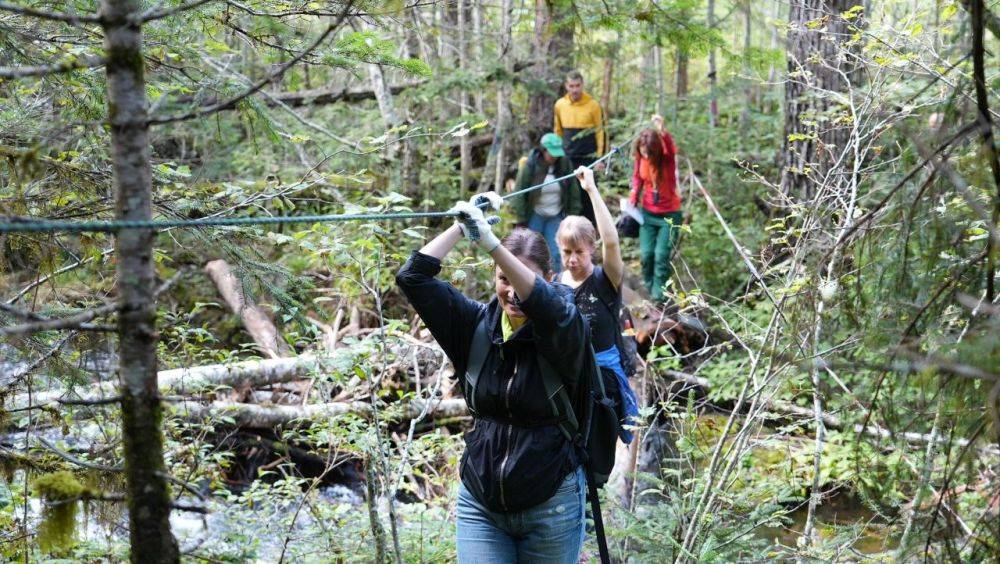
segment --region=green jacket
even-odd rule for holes
[[[531,151],[527,157],[523,157],[520,162],[516,182],[515,191],[543,182],[547,174],[548,167],[543,158],[540,149],[536,148]],[[581,191],[575,177],[560,182],[561,186],[561,199],[563,206],[562,211],[567,215],[577,215],[581,213]],[[542,189],[538,189],[512,198],[512,205],[517,217],[517,223],[526,224],[530,218]],[[557,178],[572,173],[572,165],[568,157],[559,157],[554,165],[554,173]]]

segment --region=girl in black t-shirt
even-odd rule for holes
[[[593,256],[596,251],[597,234],[589,220],[580,216],[569,216],[562,221],[556,236],[564,270],[560,276],[560,282],[574,288],[576,305],[588,322],[598,365],[617,374],[625,414],[630,418],[638,415],[637,400],[628,383],[622,361],[622,354],[617,345],[617,332],[621,331],[619,319],[621,307],[621,287],[624,275],[624,266],[617,232],[610,212],[598,191],[591,169],[581,167],[576,170],[577,178],[592,202],[602,245],[602,267],[593,265]],[[622,439],[626,442],[631,442],[631,433],[623,428]]]

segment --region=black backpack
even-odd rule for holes
[[[537,356],[547,397],[561,430],[574,449],[585,471],[594,522],[602,563],[606,564],[610,562],[600,506],[598,491],[607,481],[615,462],[616,443],[618,439],[621,421],[617,377],[613,372],[603,370],[597,364],[592,346],[588,341],[589,368],[579,385],[584,386],[584,406],[575,406],[555,368],[541,355]],[[472,406],[476,387],[492,343],[486,315],[478,323],[473,335],[466,375],[466,401]]]

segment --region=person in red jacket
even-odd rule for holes
[[[677,148],[671,135],[664,129],[662,116],[656,115],[652,117],[654,128],[644,130],[635,143],[635,161],[630,198],[631,203],[642,209],[643,221],[640,231],[640,254],[644,284],[655,301],[662,301],[664,286],[672,275],[671,256],[682,219],[680,195],[678,189],[676,160]]]

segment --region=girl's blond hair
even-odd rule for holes
[[[569,244],[584,245],[588,246],[592,249],[596,249],[597,234],[593,225],[586,217],[573,215],[567,217],[562,220],[556,235],[556,239],[558,243],[565,242]]]

